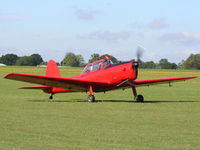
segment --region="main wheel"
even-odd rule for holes
[[[89,95],[88,98],[88,102],[95,102],[95,98],[94,95]]]
[[[141,95],[137,95],[136,98],[136,102],[144,102],[144,97]]]

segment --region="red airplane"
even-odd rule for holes
[[[89,92],[88,102],[95,102],[94,92],[105,92],[110,90],[119,89],[132,88],[133,94],[136,102],[143,102],[144,100],[143,95],[138,95],[136,91],[136,87],[142,86],[146,86],[154,84],[159,84],[164,82],[167,83],[175,82],[189,79],[196,78],[196,76],[181,77],[171,78],[151,79],[145,80],[137,80],[139,63],[137,60],[129,61],[125,62],[113,63],[110,58],[106,56],[104,59],[97,61],[86,65],[81,74],[70,78],[61,77],[59,70],[55,62],[52,60],[49,61],[46,70],[46,76],[40,75],[36,75],[16,73],[10,73],[5,76],[6,79],[9,79],[21,81],[38,84],[43,86],[27,87],[21,87],[21,89],[40,89],[47,93],[52,94],[48,99],[52,99],[54,94],[58,93],[81,92]]]

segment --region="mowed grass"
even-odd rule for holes
[[[48,100],[49,95],[37,90],[18,90],[17,87],[33,85],[27,83],[3,79],[3,76],[10,72],[16,72],[34,74],[44,74],[46,68],[26,67],[0,67],[0,149],[5,150],[56,150],[54,149],[64,150],[129,150],[196,150],[200,149],[200,78],[172,84],[172,87],[168,87],[168,84],[145,87],[138,88],[138,93],[142,93],[145,98],[145,103],[134,103],[131,89],[110,91],[106,93],[95,93],[97,101],[96,103],[89,103],[86,101],[88,94],[84,93],[62,94],[55,95],[53,101]],[[176,70],[140,70],[139,75],[139,79],[146,79],[172,77],[200,75],[200,71]],[[62,68],[61,72],[64,77],[69,77],[80,73],[82,68]]]

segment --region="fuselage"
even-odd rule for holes
[[[81,74],[71,77],[73,79],[77,79],[81,80],[88,81],[88,87],[90,84],[90,82],[94,82],[98,81],[99,82],[105,83],[107,84],[97,85],[93,84],[93,91],[96,92],[104,92],[106,91],[125,87],[130,85],[122,84],[122,83],[127,80],[135,80],[137,77],[137,69],[134,68],[138,66],[135,66],[134,61],[130,61],[117,63],[112,63],[112,61],[108,59],[101,59],[103,60],[96,61],[92,63],[86,65]],[[63,93],[76,92],[70,89],[65,89],[53,87],[50,87],[43,90],[43,91],[47,93]]]
[[[93,86],[93,90],[96,92],[98,92],[110,90],[115,88],[119,88],[121,86],[116,86],[118,85],[124,81],[128,79],[134,80],[137,78],[137,74],[135,68],[134,70],[133,61],[128,61],[130,62],[125,62],[110,64],[106,66],[102,67],[100,67],[96,70],[92,70],[89,72],[84,72],[79,75],[73,77],[71,78],[84,80],[91,81],[97,81],[105,83],[107,83],[107,85],[102,85],[101,88],[98,84],[98,86]],[[98,61],[91,64],[87,64],[91,66],[95,66],[96,63],[99,63],[99,61]],[[101,66],[104,62],[103,59],[102,61],[99,65]]]

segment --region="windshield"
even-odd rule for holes
[[[92,65],[88,65],[83,69],[82,73],[84,73],[91,72],[92,68]]]
[[[95,71],[100,69],[100,66],[102,62],[98,62],[96,63],[87,65],[83,70],[82,73],[85,73]]]
[[[93,66],[93,71],[99,70],[100,68],[100,66],[101,62],[97,62],[99,63],[95,63]]]
[[[100,61],[95,63],[86,65],[87,66],[83,69],[82,73],[86,73],[99,70],[102,68],[104,68],[113,64],[114,63],[110,60],[105,60],[104,62]]]

